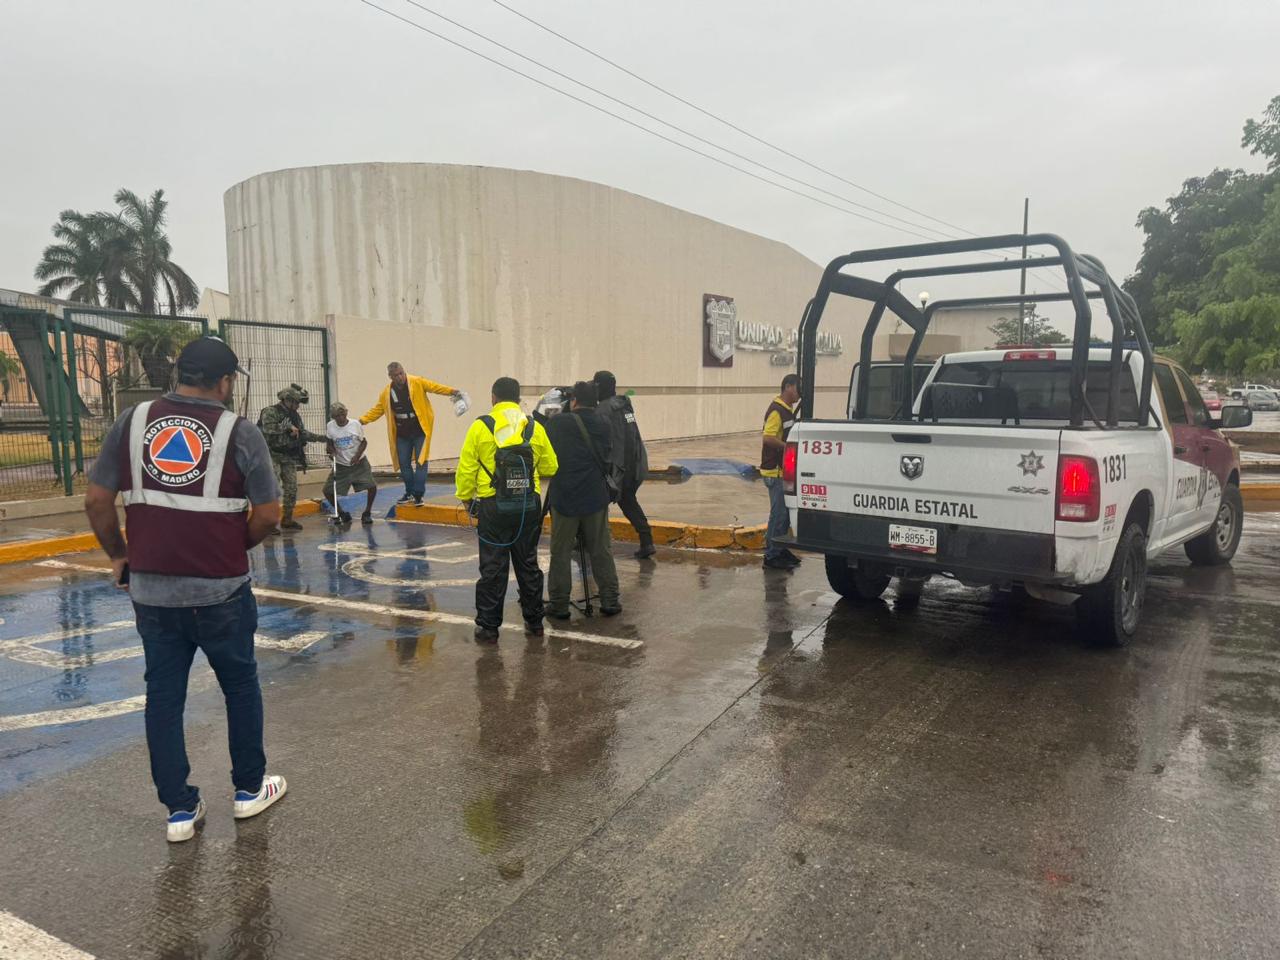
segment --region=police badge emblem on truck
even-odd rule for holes
[[[918,478],[922,475],[924,467],[922,456],[914,455],[902,455],[900,462],[900,472],[907,480],[914,480]]]

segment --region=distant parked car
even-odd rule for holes
[[[1221,411],[1222,406],[1222,401],[1218,393],[1211,391],[1202,391],[1202,397],[1208,410],[1215,412]]]
[[[1247,408],[1257,411],[1280,411],[1280,402],[1274,394],[1268,391],[1257,390],[1248,393],[1245,399]]]

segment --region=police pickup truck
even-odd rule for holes
[[[824,554],[830,586],[851,601],[877,599],[895,576],[899,603],[913,603],[930,576],[950,576],[968,585],[1021,586],[1034,597],[1076,605],[1082,622],[1099,642],[1123,645],[1139,628],[1148,560],[1180,544],[1194,563],[1221,564],[1231,560],[1240,538],[1243,517],[1237,453],[1219,429],[1249,425],[1252,414],[1239,406],[1211,415],[1189,376],[1174,364],[1153,354],[1136,307],[1095,258],[1075,254],[1059,237],[1043,233],[1026,242],[1052,247],[1052,257],[903,269],[876,283],[842,272],[851,264],[1001,249],[1022,244],[1021,235],[863,251],[832,261],[800,325],[801,410],[784,455],[783,477],[794,530],[791,547]],[[840,293],[873,303],[862,341],[862,368],[870,371],[875,329],[888,309],[914,330],[903,370],[913,370],[935,309],[948,306],[1068,300],[1076,313],[1074,339],[1068,348],[1014,347],[942,356],[915,392],[906,373],[891,409],[851,396],[849,419],[825,420],[812,417],[815,333],[829,297]],[[1030,264],[1063,268],[1067,293],[938,300],[919,310],[896,289],[903,279],[1013,270]],[[1114,344],[1091,348],[1092,302],[1101,300],[1111,318]]]

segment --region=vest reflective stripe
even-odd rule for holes
[[[244,498],[224,498],[177,494],[166,491],[144,489],[122,491],[121,496],[125,506],[142,504],[192,512],[219,513],[235,513],[242,512],[248,508],[249,502]]]
[[[237,417],[233,412],[223,410],[214,429],[201,495],[175,493],[170,491],[146,489],[143,484],[143,447],[152,401],[146,401],[137,405],[130,423],[129,450],[132,488],[121,492],[124,506],[140,504],[201,513],[236,513],[245,511],[249,505],[247,498],[221,498],[218,494],[227,454]]]
[[[219,500],[218,494],[232,433],[238,418],[233,412],[227,410],[222,412],[213,433],[212,446],[207,464],[203,490],[203,498],[210,501]],[[244,509],[244,507],[226,509]]]
[[[131,474],[131,491],[139,491],[143,489],[143,441],[150,411],[153,401],[146,401],[136,405],[130,424],[129,447],[129,459]]]

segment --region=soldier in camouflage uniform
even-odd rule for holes
[[[306,467],[304,445],[308,442],[326,442],[326,436],[307,431],[298,412],[298,407],[309,399],[307,391],[295,383],[277,393],[279,403],[262,409],[257,424],[267,442],[276,476],[282,491],[282,508],[281,529],[298,530],[303,528],[292,518],[297,496],[297,469]]]

